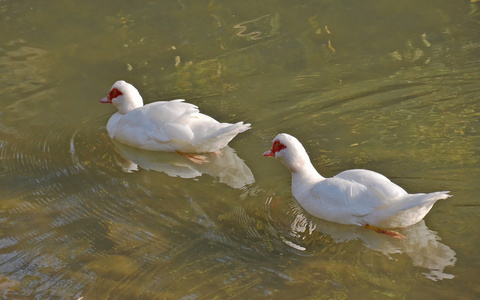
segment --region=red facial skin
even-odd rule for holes
[[[113,88],[110,92],[108,96],[100,100],[101,103],[112,103],[112,100],[121,95],[123,95],[123,93],[116,88]]]
[[[281,150],[286,148],[287,147],[278,140],[275,140],[273,143],[272,148],[264,153],[263,156],[268,157],[275,157],[275,153]]]

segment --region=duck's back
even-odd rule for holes
[[[333,177],[338,178],[346,180],[350,182],[358,183],[363,185],[378,197],[385,200],[389,200],[393,201],[404,195],[408,194],[404,189],[394,183],[389,179],[383,175],[379,173],[370,170],[360,169],[353,169],[351,170],[344,171]]]

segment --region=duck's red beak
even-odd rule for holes
[[[111,98],[107,96],[107,97],[101,99],[100,102],[101,103],[112,103],[112,102]]]
[[[265,152],[263,154],[264,157],[274,157],[275,155],[273,151],[271,150],[269,150]]]

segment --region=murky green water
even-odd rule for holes
[[[261,1],[219,2],[213,1],[55,2],[0,0],[0,295],[5,299],[237,299],[374,299],[397,298],[476,299],[480,294],[479,224],[480,136],[480,4],[466,1],[310,1]],[[408,240],[399,242],[362,228],[331,224],[307,215],[290,195],[290,176],[281,164],[260,155],[270,147],[271,140],[278,132],[287,132],[301,139],[321,174],[329,177],[345,169],[366,168],[381,172],[410,192],[450,190],[454,197],[436,204],[423,223],[401,230]],[[236,137],[221,157],[211,157],[212,164],[200,167],[190,163],[177,154],[145,152],[112,143],[104,126],[115,108],[98,103],[117,79],[127,80],[139,88],[146,102],[184,98],[218,120],[252,122],[253,129]]]

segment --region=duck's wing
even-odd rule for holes
[[[197,107],[193,104],[185,103],[183,99],[154,102],[134,110],[125,115],[119,123],[119,130],[117,134],[128,135],[133,140],[138,140],[141,144],[152,140],[165,143],[173,139],[185,141],[190,141],[193,137],[193,133],[189,125],[191,119],[199,112]]]
[[[373,171],[361,169],[355,169],[351,170],[344,171],[333,177],[348,181],[354,183],[360,184],[364,186],[379,199],[382,199],[384,205],[395,201],[395,199],[399,199],[408,193],[404,189],[392,182],[388,178],[383,175]]]
[[[349,215],[357,217],[367,215],[383,204],[381,200],[376,195],[372,194],[366,186],[360,183],[352,182],[341,178],[334,177],[324,179],[313,187],[310,193],[310,196],[318,200],[322,210],[329,215],[336,215],[345,217]]]

